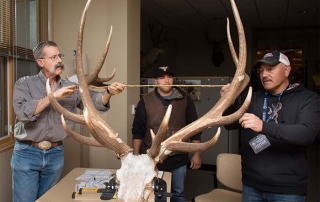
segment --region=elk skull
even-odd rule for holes
[[[236,121],[244,114],[248,107],[251,99],[251,87],[243,106],[236,112],[227,116],[222,116],[222,113],[231,105],[238,95],[242,92],[249,82],[249,76],[245,74],[246,56],[246,44],[244,32],[241,20],[236,6],[234,0],[230,0],[238,29],[239,41],[239,59],[236,54],[234,48],[230,35],[229,26],[229,20],[227,24],[228,40],[232,56],[237,68],[234,78],[229,89],[213,107],[212,109],[199,119],[176,132],[174,135],[163,141],[166,131],[172,108],[170,105],[156,134],[151,131],[153,138],[153,142],[151,147],[145,155],[134,156],[130,147],[119,138],[117,133],[102,119],[96,110],[91,100],[88,88],[88,84],[92,82],[99,72],[107,54],[112,32],[112,26],[105,50],[94,71],[94,76],[89,76],[85,77],[83,70],[82,57],[82,49],[83,33],[87,10],[92,0],[88,0],[83,12],[80,23],[78,34],[76,58],[77,74],[79,81],[79,88],[84,106],[84,111],[83,115],[74,114],[61,107],[53,95],[47,82],[47,94],[54,109],[62,115],[62,121],[65,131],[74,139],[83,144],[101,147],[105,147],[115,152],[116,156],[121,159],[121,168],[117,171],[116,175],[119,186],[117,200],[127,202],[140,202],[147,201],[150,193],[153,191],[152,184],[157,175],[156,163],[160,163],[172,152],[188,152],[203,151],[209,148],[215,144],[220,134],[220,127],[212,139],[207,142],[201,143],[188,143],[184,141],[201,131],[214,126],[222,126]],[[70,130],[65,123],[64,117],[73,122],[82,124],[86,124],[93,137],[84,137]]]

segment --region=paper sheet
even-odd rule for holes
[[[87,169],[84,174],[76,178],[76,180],[82,181],[80,183],[76,184],[75,189],[76,192],[78,192],[80,188],[104,188],[107,186],[103,183],[107,183],[116,175],[112,173],[111,173],[109,169]]]

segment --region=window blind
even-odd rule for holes
[[[48,0],[2,0],[0,4],[0,49],[0,54],[7,56],[12,56],[18,59],[30,60],[34,60],[32,52],[33,47],[40,41],[47,40],[48,38]]]

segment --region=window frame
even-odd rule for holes
[[[12,0],[8,1],[4,1],[1,3],[3,10],[0,14],[3,20],[0,25],[5,26],[6,30],[1,32],[0,33],[0,57],[6,58],[5,70],[7,79],[6,83],[4,85],[4,95],[8,106],[4,106],[3,110],[6,110],[6,116],[7,120],[3,126],[4,128],[7,123],[8,135],[0,137],[0,153],[13,147],[15,142],[14,136],[15,114],[13,108],[13,91],[15,80],[16,80],[15,75],[16,75],[15,68],[18,59],[23,59],[31,61],[35,61],[32,54],[32,49],[29,47],[19,47],[16,43],[15,39],[16,35],[15,33],[21,31],[16,26],[16,22],[17,18],[15,9],[17,0]],[[37,22],[36,26],[37,38],[37,42],[42,41],[48,40],[48,36],[49,34],[48,30],[49,18],[49,0],[36,0],[36,9],[34,10],[37,14]],[[26,3],[26,8],[29,8],[27,3],[33,0],[19,0],[20,4],[22,2]]]
[[[1,138],[0,139],[0,153],[12,147],[13,147],[14,141],[13,131],[14,129],[14,112],[12,102],[13,104],[13,96],[12,98],[13,93],[13,89],[14,83],[13,84],[14,76],[14,61],[13,63],[14,58],[12,57],[8,57],[7,60],[7,66],[6,64],[7,71],[7,75],[6,75],[8,79],[6,85],[7,86],[6,91],[7,101],[8,105],[6,111],[7,109],[8,117],[8,126],[10,126],[10,131],[7,133],[10,134],[5,136]]]

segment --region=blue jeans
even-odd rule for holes
[[[173,195],[170,201],[173,202],[186,202],[186,198],[184,190],[185,178],[186,180],[187,164],[176,169],[171,171],[172,175],[171,186],[171,192]]]
[[[60,177],[64,164],[64,149],[63,145],[57,146],[53,148],[46,150],[42,150],[35,146],[23,143],[16,141],[14,148],[12,157],[11,161],[12,175],[12,192],[13,202],[33,202],[41,196],[54,185],[59,181]]]
[[[303,195],[281,194],[275,193],[266,192],[259,190],[253,188],[245,185],[243,185],[242,196],[242,202],[305,202],[306,197],[307,196]]]

